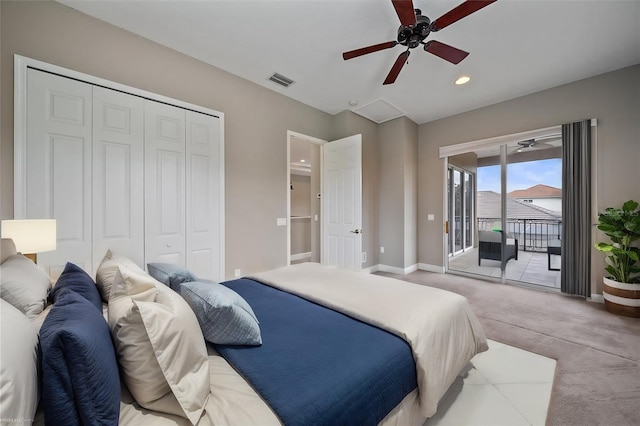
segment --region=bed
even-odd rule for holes
[[[48,424],[81,424],[98,418],[97,424],[147,425],[292,424],[421,424],[436,412],[438,401],[474,355],[487,349],[485,334],[465,298],[456,294],[385,277],[337,269],[311,263],[288,266],[220,284],[198,279],[179,267],[159,275],[149,267],[149,274],[129,260],[108,253],[94,279],[70,263],[53,288],[3,240],[0,276],[2,280],[2,395],[0,402],[3,423],[43,424],[46,411]],[[85,340],[61,348],[59,328],[51,335],[57,321],[77,329],[80,336],[91,321],[86,316],[95,317],[96,330],[86,334],[90,348],[84,351]],[[35,302],[19,304],[6,290],[26,279],[33,283]],[[230,309],[214,311],[207,292],[214,288],[233,300]],[[4,353],[10,346],[12,360],[30,359],[29,368],[12,369],[14,377],[7,378],[9,356]],[[77,364],[117,365],[115,370],[78,372]],[[68,364],[77,358],[73,367],[56,365],[47,354],[57,350]],[[113,353],[105,360],[86,359],[88,353],[102,358],[113,338]],[[83,311],[81,320],[69,325],[72,309]],[[46,382],[59,375],[66,386],[54,387]],[[146,338],[147,350],[140,344],[122,344],[136,338]],[[132,329],[144,322],[142,337],[133,335]],[[107,409],[96,408],[95,401],[112,401]],[[162,380],[162,387],[149,389],[149,381]],[[76,389],[79,383],[89,383],[91,389]],[[37,380],[39,366],[43,369],[41,385]],[[15,262],[28,272],[16,272]],[[40,358],[36,349],[39,339],[42,349]],[[312,378],[310,384],[301,380],[308,375]],[[326,347],[335,347],[336,352],[325,352]],[[366,393],[366,388],[376,389],[371,396]],[[161,374],[147,369],[160,367]],[[236,335],[250,342],[237,342]],[[136,313],[137,322],[127,318]],[[278,385],[269,391],[270,382]]]

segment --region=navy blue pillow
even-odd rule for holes
[[[118,366],[109,328],[101,312],[97,311],[87,299],[68,289],[62,289],[56,296],[56,300],[40,329],[40,339],[42,370],[42,389],[41,396],[46,426],[95,425],[118,425],[120,404],[120,383]]]
[[[58,294],[64,289],[70,289],[86,298],[90,302],[102,313],[102,300],[100,294],[94,281],[83,269],[72,263],[68,262],[64,270],[58,279],[55,285],[49,292],[49,301],[55,303]]]

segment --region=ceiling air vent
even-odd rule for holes
[[[278,73],[274,73],[273,75],[269,77],[269,80],[280,85],[284,87],[289,87],[292,83],[293,85],[294,81]]]

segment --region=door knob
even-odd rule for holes
[[[353,233],[358,234],[362,233],[362,231],[358,229],[356,229],[349,232]]]

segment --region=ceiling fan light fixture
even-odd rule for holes
[[[465,75],[460,77],[455,81],[456,86],[457,85],[463,85],[469,82],[471,78],[468,76]]]

